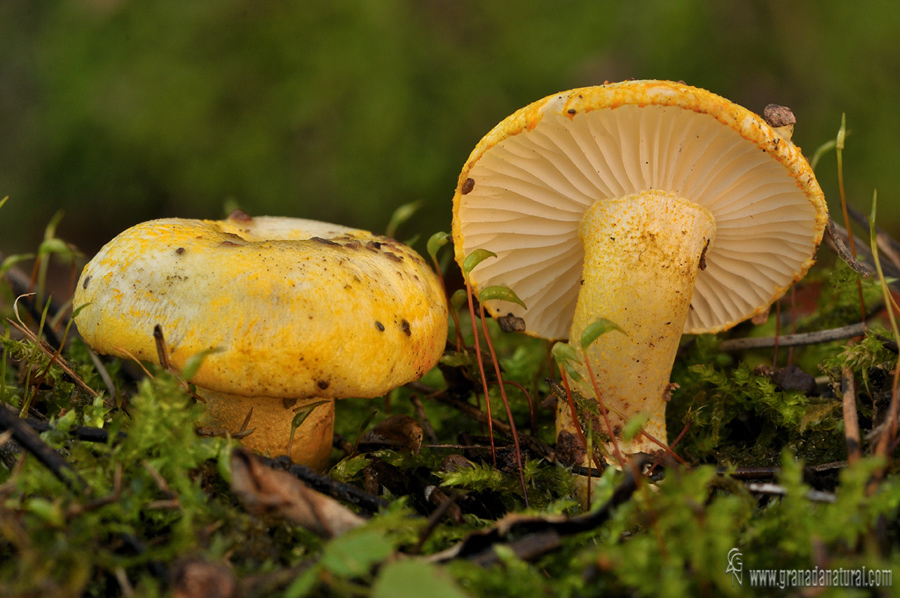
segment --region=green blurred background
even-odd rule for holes
[[[34,251],[49,220],[58,209],[66,212],[58,233],[90,255],[119,231],[139,221],[165,216],[220,218],[234,205],[254,215],[285,215],[326,220],[382,232],[399,205],[421,200],[422,210],[397,233],[401,239],[450,229],[450,201],[459,170],[480,136],[515,109],[558,90],[629,78],[670,78],[710,89],[759,113],[770,102],[790,105],[799,119],[794,139],[809,154],[836,134],[843,112],[851,131],[844,157],[848,198],[868,211],[873,188],[879,188],[879,222],[896,235],[900,214],[897,140],[900,125],[900,4],[893,0],[854,3],[843,0],[642,1],[336,0],[321,1],[1,0],[0,5],[0,196],[11,196],[0,214],[0,252]],[[833,152],[817,168],[832,207],[838,196]]]

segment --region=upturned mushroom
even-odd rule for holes
[[[251,412],[248,428],[255,430],[242,441],[246,447],[263,454],[284,455],[291,444],[290,459],[320,469],[326,465],[332,442],[334,398],[372,398],[420,377],[436,364],[445,346],[448,314],[444,293],[436,275],[414,250],[391,239],[346,227],[301,219],[249,216],[237,211],[224,221],[165,219],[144,222],[125,231],[104,246],[83,270],[74,299],[77,328],[87,343],[102,353],[159,363],[152,330],[158,325],[164,332],[170,363],[181,370],[192,356],[208,352],[191,381],[206,402],[210,425],[237,432]],[[295,415],[312,407],[310,413],[290,439]]]
[[[473,150],[460,175],[454,199],[453,232],[458,263],[478,247],[493,251],[497,258],[484,260],[469,274],[475,290],[498,284],[511,288],[527,307],[497,300],[486,303],[494,317],[511,315],[524,319],[527,334],[552,339],[568,339],[582,359],[580,393],[597,398],[582,363],[590,363],[622,453],[655,453],[666,440],[665,412],[671,370],[682,333],[716,333],[763,312],[810,269],[828,218],[823,194],[802,152],[756,114],[708,91],[669,81],[631,81],[568,91],[544,98],[514,113],[489,132]],[[587,327],[600,318],[608,318],[624,331],[605,334],[583,351],[579,340]],[[630,441],[620,436],[625,423],[638,416],[647,417],[642,434]],[[575,431],[569,408],[559,409],[557,431]]]

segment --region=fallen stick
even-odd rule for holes
[[[725,340],[719,344],[718,349],[727,352],[735,352],[750,349],[774,347],[776,343],[783,347],[808,345],[839,340],[843,340],[864,335],[866,328],[864,323],[857,323],[833,329],[786,335],[775,337],[753,337]]]

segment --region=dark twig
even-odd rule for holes
[[[887,350],[895,354],[900,353],[900,347],[896,341],[889,338],[881,334],[875,333],[874,332],[874,336],[882,342],[882,346]]]
[[[331,497],[354,505],[373,513],[390,506],[386,500],[371,495],[351,485],[343,483],[318,473],[306,466],[292,463],[287,457],[267,458],[259,457],[260,461],[270,467],[287,471],[315,490]]]
[[[865,334],[866,327],[862,322],[833,329],[794,334],[777,337],[778,346],[795,346],[808,345],[852,338]],[[729,339],[721,342],[718,347],[722,352],[734,352],[751,349],[775,347],[776,337],[750,337],[748,338]]]
[[[830,218],[826,226],[826,234],[825,238],[826,242],[850,268],[866,277],[874,273],[874,268],[868,264],[857,259],[851,250],[844,241],[847,236],[846,230],[833,222]]]
[[[849,463],[852,464],[858,461],[860,457],[860,435],[856,403],[856,381],[853,372],[848,366],[842,367],[841,389],[845,438]]]
[[[851,268],[867,277],[875,271],[872,265],[873,259],[871,248],[859,239],[855,239],[854,247],[857,258],[853,258],[851,249],[847,246],[848,232],[838,224],[831,222],[826,230],[830,233],[826,235],[825,240]],[[890,261],[881,263],[886,278],[900,279],[900,269]],[[887,248],[886,255],[892,256],[893,246],[888,243],[897,243],[885,234],[879,234],[877,238],[878,244],[883,250]],[[900,281],[896,281],[890,285],[895,290],[900,290]],[[843,244],[843,249],[838,249],[837,242]],[[853,261],[848,260],[848,255]]]
[[[109,430],[102,428],[83,426],[73,426],[67,432],[70,437],[77,440],[88,442],[101,443],[105,444],[109,442]],[[52,429],[48,422],[43,421],[32,418],[25,418],[20,420],[26,425],[37,432],[44,432]],[[127,436],[122,432],[118,432],[116,439],[121,440]]]
[[[174,371],[169,360],[168,350],[167,348],[163,331],[160,325],[156,324],[153,329],[153,336],[156,348],[159,363],[162,368],[169,371]]]
[[[11,430],[13,438],[21,447],[33,455],[46,467],[65,485],[72,491],[76,493],[84,493],[88,491],[88,484],[66,460],[42,440],[26,423],[22,421],[5,406],[0,409],[0,430]]]
[[[788,491],[784,486],[768,483],[748,483],[747,488],[751,493],[776,496],[786,496]],[[806,498],[812,502],[819,502],[832,503],[836,502],[836,496],[831,493],[815,490],[810,490],[805,494]]]
[[[99,357],[94,350],[88,347],[88,353],[97,371],[104,383],[109,394],[110,401],[113,405],[117,405],[117,397],[116,388],[107,369]]]
[[[760,466],[758,467],[740,467],[730,470],[725,467],[721,467],[717,468],[717,475],[728,475],[733,478],[738,479],[764,479],[776,477],[783,470],[779,467],[770,467]],[[848,467],[848,461],[837,461],[828,463],[806,466],[803,473],[810,474],[814,474],[832,471]]]
[[[594,529],[608,521],[617,507],[629,501],[639,486],[643,468],[650,462],[648,458],[635,458],[626,467],[624,480],[614,491],[612,497],[598,510],[574,517],[556,516],[533,517],[529,516],[509,516],[488,530],[472,533],[454,547],[429,558],[433,562],[445,562],[453,559],[464,558],[485,567],[495,564],[500,560],[494,548],[511,537],[516,539],[507,544],[519,558],[532,560],[560,546],[560,538]]]

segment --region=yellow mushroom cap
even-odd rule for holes
[[[482,261],[470,274],[475,290],[494,284],[510,287],[527,306],[492,300],[487,306],[493,314],[523,317],[528,334],[554,339],[567,339],[582,279],[583,251],[578,229],[587,209],[599,201],[648,192],[669,193],[708,209],[715,221],[715,238],[704,257],[704,267],[697,276],[684,333],[719,332],[764,311],[811,267],[828,218],[823,193],[799,148],[784,140],[758,115],[706,90],[668,81],[631,81],[563,92],[535,102],[500,122],[474,149],[460,175],[454,201],[453,233],[458,263],[477,247],[493,251],[498,257]]]
[[[84,306],[74,320],[87,343],[102,353],[158,362],[152,331],[157,324],[162,327],[171,362],[180,369],[191,356],[213,348],[192,380],[198,386],[223,393],[288,398],[372,398],[419,377],[435,365],[445,346],[448,313],[444,293],[436,275],[412,249],[393,240],[360,230],[300,219],[263,217],[233,217],[223,221],[164,219],[137,224],[106,244],[83,270],[74,299],[75,308]]]

